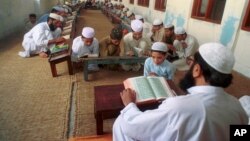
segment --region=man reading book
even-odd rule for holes
[[[79,62],[78,58],[85,56],[94,56],[98,57],[99,55],[99,42],[95,37],[95,30],[91,27],[84,27],[82,31],[82,35],[77,37],[73,40],[72,49],[72,60],[74,64],[75,65],[79,67]],[[94,71],[98,71],[99,69],[99,68],[97,64],[89,64],[88,66],[88,70]],[[81,63],[80,64],[81,66]]]
[[[162,102],[157,109],[141,112],[134,103],[135,101],[136,93],[130,89],[126,89],[120,93],[123,102],[125,106],[120,115],[116,120],[113,126],[113,141],[132,141],[136,140],[147,141],[164,141],[181,140],[186,141],[190,140],[199,141],[229,141],[230,133],[229,127],[233,124],[239,125],[244,124],[248,124],[248,118],[238,99],[228,94],[223,90],[232,83],[232,71],[235,61],[232,52],[226,47],[218,43],[208,43],[201,46],[194,56],[194,59],[190,69],[185,76],[180,82],[180,87],[189,94],[188,95],[173,97],[171,97]]]

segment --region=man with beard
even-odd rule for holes
[[[120,115],[116,120],[113,126],[113,141],[130,141],[134,140],[149,141],[164,141],[162,140],[171,141],[175,140],[178,141],[187,141],[191,140],[198,141],[229,141],[230,134],[229,129],[230,125],[236,124],[234,125],[248,124],[248,118],[238,99],[228,94],[224,90],[224,88],[228,87],[232,82],[233,77],[231,73],[235,62],[232,52],[226,47],[218,43],[207,43],[199,47],[199,51],[194,54],[194,59],[190,69],[184,78],[180,82],[180,87],[189,94],[183,96],[171,97],[163,101],[161,105],[157,109],[141,112],[136,106],[135,101],[136,93],[130,89],[125,90],[120,93],[122,101],[126,107],[122,110]]]
[[[24,39],[22,43],[22,45],[25,51],[19,52],[19,56],[26,58],[26,57],[30,57],[30,55],[35,54],[40,54],[38,55],[44,58],[48,56],[46,52],[47,52],[50,47],[52,47],[53,44],[59,43],[65,41],[65,39],[61,37],[55,37],[55,34],[53,33],[60,24],[62,19],[64,19],[62,17],[54,13],[52,13],[49,15],[49,19],[48,17],[47,22],[43,22],[39,24],[38,24],[34,27],[28,32],[24,35]]]
[[[139,20],[133,20],[131,23],[131,27],[133,31],[125,35],[123,39],[124,41],[124,52],[126,56],[140,56],[149,55],[150,53],[150,44],[146,38],[142,36],[143,32],[143,23]],[[129,65],[123,64],[122,67],[125,71],[133,70],[134,71],[139,71],[140,67],[141,69],[141,64],[138,63],[136,64]]]

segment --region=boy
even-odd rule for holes
[[[95,35],[95,31],[93,28],[89,27],[84,27],[82,31],[82,35],[77,37],[73,40],[72,49],[72,61],[76,63],[77,64],[76,62],[80,62],[78,60],[79,57],[88,56],[94,56],[98,57],[99,55],[99,41],[94,37]],[[88,69],[89,70],[94,71],[98,71],[99,69],[98,65],[94,64],[89,64]]]
[[[151,52],[151,57],[146,59],[144,66],[144,76],[161,76],[169,80],[171,80],[174,78],[174,74],[176,70],[175,66],[168,61],[166,60],[167,54],[168,49],[166,44],[162,42],[156,42],[152,45]]]

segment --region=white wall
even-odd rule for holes
[[[181,26],[185,28],[189,34],[194,35],[198,40],[200,44],[213,41],[221,43],[230,48],[234,53],[236,59],[236,63],[234,69],[235,70],[250,78],[250,63],[248,62],[250,57],[250,32],[243,31],[239,28],[241,28],[242,21],[245,15],[245,11],[247,4],[249,0],[227,0],[226,3],[221,23],[219,24],[208,22],[191,18],[191,13],[193,5],[193,0],[167,0],[167,4],[165,12],[154,10],[154,6],[155,0],[150,0],[150,4],[149,7],[143,7],[137,5],[137,0],[134,1],[134,4],[130,4],[128,0],[123,0],[123,4],[137,14],[143,15],[151,24],[154,18],[161,18],[165,23],[173,23],[176,27]]]
[[[0,39],[1,39],[10,35],[14,33],[20,33],[20,31],[23,31],[25,18],[26,19],[27,19],[29,14],[32,13],[38,14],[36,15],[39,16],[49,11],[50,11],[51,7],[55,5],[60,1],[63,1],[61,0],[0,0]]]

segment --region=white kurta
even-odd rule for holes
[[[48,41],[54,38],[53,36],[53,32],[51,32],[49,27],[46,21],[42,23],[38,24],[34,27],[28,32],[24,35],[24,39],[22,43],[23,48],[24,47],[26,55],[28,55],[25,57],[29,57],[31,53],[32,54],[36,54],[39,53],[43,51],[46,51],[48,47]]]
[[[142,50],[144,52],[148,50],[150,50],[150,46],[151,42],[150,44],[147,39],[143,37],[141,39],[137,40],[136,41],[133,37],[133,33],[131,32],[127,34],[126,34],[123,39],[124,41],[124,46],[125,52],[132,51],[130,50],[134,51],[135,54],[138,55],[136,51],[136,48],[138,48]]]
[[[188,70],[189,68],[189,67],[186,62],[186,58],[190,56],[193,56],[198,49],[199,48],[199,44],[196,38],[191,35],[187,35],[186,39],[182,42],[185,42],[187,45],[187,47],[185,48],[182,47],[181,41],[175,40],[173,44],[176,49],[176,52],[179,58],[179,59],[173,62],[173,63],[176,67],[177,69],[181,71],[184,70]]]
[[[130,141],[134,140],[147,141],[214,141],[229,141],[229,125],[236,124],[248,124],[248,118],[246,113],[236,98],[224,92],[223,88],[208,86],[196,86],[188,90],[189,94],[184,96],[172,97],[165,100],[157,109],[141,112],[134,103],[131,103],[122,110],[120,116],[116,120],[113,126],[113,141]]]
[[[196,38],[191,35],[187,34],[187,36],[185,40],[182,42],[185,42],[187,45],[187,47],[185,48],[182,47],[181,41],[175,40],[173,44],[176,49],[176,53],[178,54],[179,58],[186,58],[186,57],[194,55],[198,48],[199,48],[199,44]]]
[[[133,38],[133,32],[131,32],[127,34],[123,37],[124,47],[124,52],[125,54],[130,51],[133,51],[135,55],[136,56],[140,56],[145,52],[149,50],[150,50],[150,44],[146,38],[144,37],[140,38],[142,39],[136,40]],[[139,71],[140,67],[141,69],[141,64],[137,63],[138,64],[133,64],[129,65],[123,64],[121,65],[123,69],[127,71],[131,70],[135,71]]]
[[[99,56],[99,43],[97,39],[95,37],[93,40],[92,44],[90,46],[86,46],[83,41],[81,36],[76,37],[73,41],[72,48],[72,61],[76,62],[78,61],[78,57],[88,54],[94,54],[98,56]],[[89,70],[96,70],[98,68],[97,65],[91,64],[88,66]]]

